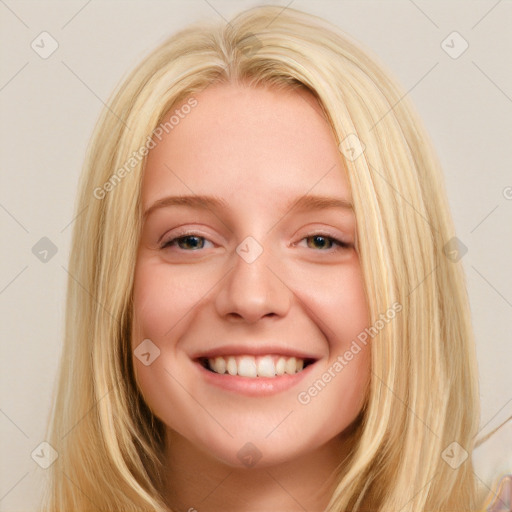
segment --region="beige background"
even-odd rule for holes
[[[0,511],[35,511],[39,499],[40,479],[44,472],[31,458],[32,451],[44,440],[44,430],[61,347],[66,274],[77,181],[87,143],[99,112],[115,85],[153,47],[182,26],[202,18],[227,19],[240,10],[259,4],[255,1],[190,0],[186,1],[27,1],[1,0],[0,84],[1,158],[0,218],[2,229],[2,264],[0,272],[1,336],[0,379]],[[511,142],[512,96],[511,36],[512,6],[509,0],[463,1],[288,1],[268,2],[302,9],[329,19],[362,43],[401,81],[423,118],[444,165],[447,186],[458,235],[469,250],[463,259],[471,299],[480,368],[483,433],[512,415],[512,349],[511,345],[512,279],[510,256],[512,245],[512,146]],[[511,425],[476,455],[478,477],[489,484],[497,468],[512,468],[512,429]],[[45,30],[58,42],[58,49],[45,60],[30,47],[33,40]],[[467,50],[455,60],[440,45],[455,30],[470,44]],[[41,237],[49,237],[58,252],[44,264],[31,251]],[[458,50],[461,40],[450,43]]]

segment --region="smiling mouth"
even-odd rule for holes
[[[306,359],[277,355],[254,356],[250,355],[234,356],[219,356],[212,358],[201,357],[197,360],[204,368],[216,374],[254,378],[262,377],[271,378],[286,375],[293,375],[302,371],[308,366],[314,363],[315,359]]]

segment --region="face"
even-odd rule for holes
[[[195,96],[197,103],[149,153],[143,182],[142,203],[145,214],[135,273],[132,346],[137,383],[149,407],[167,426],[169,436],[231,466],[270,465],[317,450],[336,439],[355,420],[362,406],[369,375],[369,345],[354,346],[353,340],[368,326],[368,313],[355,240],[356,226],[345,168],[333,135],[315,99],[307,92],[222,84],[210,87]]]

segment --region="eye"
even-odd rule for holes
[[[317,233],[315,234],[311,234],[302,239],[307,241],[307,247],[314,249],[319,249],[323,251],[328,251],[346,249],[351,247],[351,244],[345,242],[336,238],[323,233]],[[336,250],[335,246],[339,246]]]
[[[324,233],[315,233],[304,237],[301,241],[305,240],[308,248],[317,249],[323,252],[331,252],[350,248],[353,245]],[[212,244],[208,239],[196,233],[187,233],[170,239],[162,243],[161,249],[175,247],[186,252],[197,251],[205,248],[205,244],[209,243]]]
[[[161,249],[176,246],[185,251],[195,251],[204,248],[206,241],[210,242],[204,237],[200,236],[197,234],[188,234],[170,239],[166,241],[161,245]]]

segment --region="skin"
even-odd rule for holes
[[[143,211],[168,195],[214,195],[225,200],[227,206],[211,210],[180,206],[156,208],[145,218],[137,258],[134,289],[133,349],[147,338],[161,351],[158,357],[147,366],[134,356],[137,383],[149,407],[167,426],[166,454],[169,505],[180,511],[323,510],[329,501],[336,469],[348,452],[355,421],[362,407],[370,372],[370,348],[367,344],[305,405],[296,397],[324,374],[348,350],[353,340],[368,326],[368,309],[355,242],[356,220],[351,208],[289,209],[290,202],[306,195],[321,195],[352,201],[344,164],[330,128],[312,94],[302,90],[280,90],[236,84],[213,85],[195,96],[199,104],[149,152],[142,188]],[[270,396],[248,396],[208,384],[191,357],[225,343],[248,348],[272,344],[315,354],[316,362],[299,384]],[[249,264],[235,249],[250,235],[264,251]],[[191,237],[162,248],[162,244],[182,235],[184,229],[195,232]],[[239,456],[243,446],[258,461],[250,465]],[[341,247],[327,238],[314,238],[317,233],[347,242],[348,247]]]

